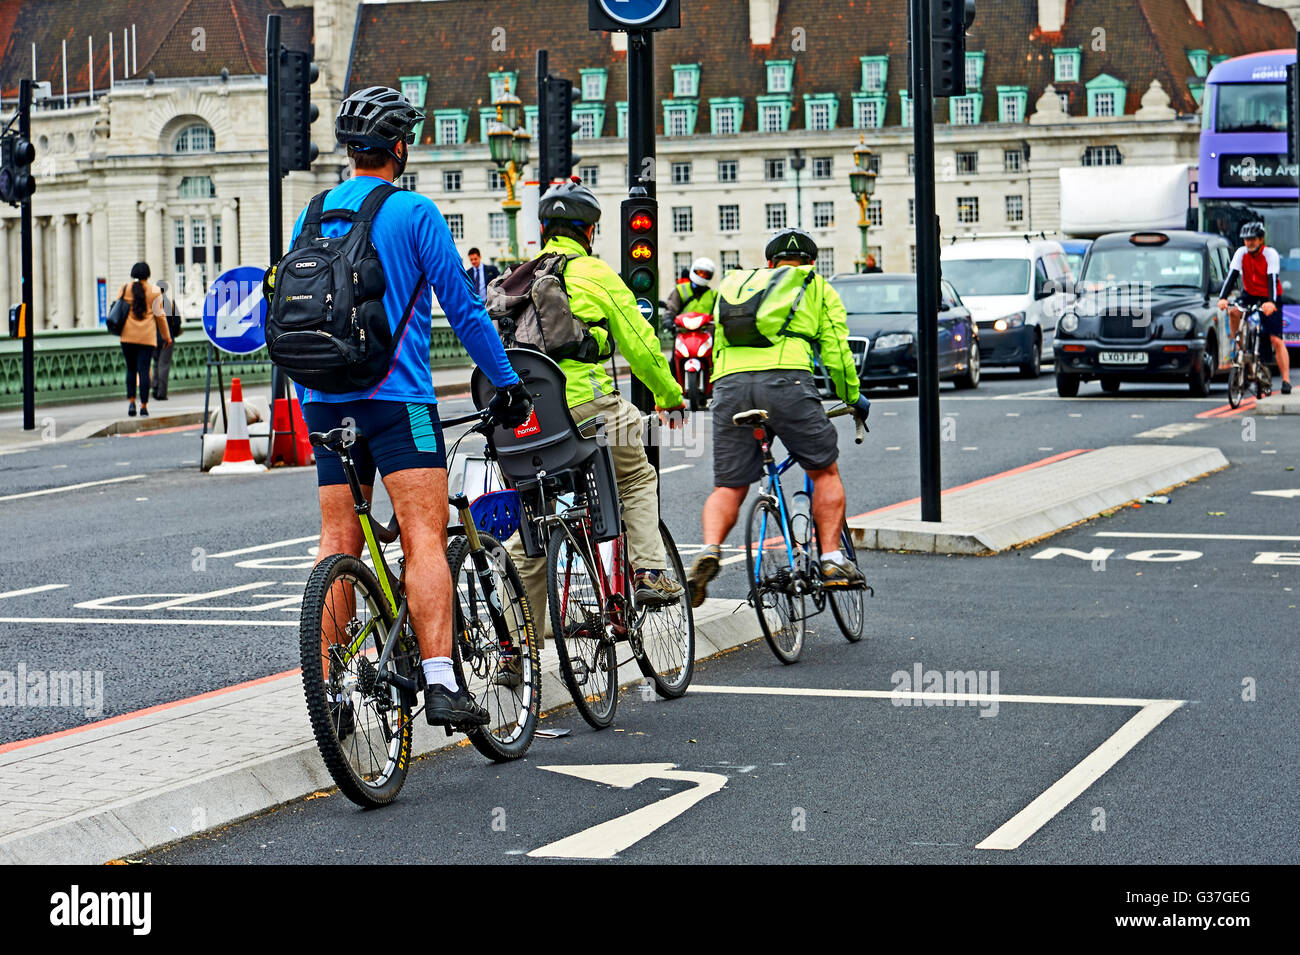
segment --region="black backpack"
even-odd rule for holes
[[[290,252],[275,266],[274,291],[267,313],[265,335],[270,359],[294,380],[305,387],[331,393],[344,393],[368,388],[382,381],[391,367],[394,343],[401,340],[412,307],[423,283],[417,283],[396,330],[391,332],[383,301],[386,283],[382,265],[369,236],[374,217],[387,198],[400,190],[386,183],[373,189],[356,212],[344,209],[323,211],[326,192],[319,193],[310,203],[301,230]],[[346,218],[354,224],[346,234],[333,238],[321,236],[322,219]]]

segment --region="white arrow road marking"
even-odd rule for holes
[[[222,552],[215,554],[208,555],[209,559],[223,558],[270,550],[293,545],[310,542],[314,543],[319,540],[319,535],[289,539]]]
[[[1098,532],[1093,536],[1111,538],[1172,539],[1199,540],[1277,541],[1300,541],[1300,536],[1266,535],[1191,533],[1124,532]]]
[[[256,326],[259,322],[252,316],[263,297],[262,290],[259,286],[235,306],[233,295],[238,293],[238,284],[220,290],[217,297],[221,303],[216,315],[216,335],[221,338],[240,337],[245,329]]]
[[[1255,495],[1276,497],[1283,498],[1293,498],[1300,497],[1300,488],[1292,488],[1294,489],[1271,490],[1252,491],[1251,493]]]
[[[146,476],[142,474],[136,474],[111,479],[107,479],[54,487],[41,490],[18,493],[0,496],[0,501],[5,501],[29,498],[102,485],[106,485],[142,479]]]
[[[675,770],[675,763],[647,763],[641,764],[569,765],[543,766],[538,768],[622,788],[629,788],[651,778],[693,782],[694,788],[679,792],[641,808],[529,852],[527,856],[541,858],[609,859],[648,836],[710,795],[722,789],[729,779],[722,774]]]
[[[70,585],[64,584],[48,584],[0,593],[0,599],[16,597],[68,587]]]

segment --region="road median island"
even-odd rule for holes
[[[1055,457],[1035,466],[1020,468],[943,492],[941,523],[921,521],[919,500],[893,505],[850,519],[855,545],[867,549],[979,555],[996,553],[1035,542],[1116,507],[1225,468],[1229,462],[1217,448],[1170,445],[1120,445]]]
[[[0,864],[97,864],[137,854],[243,819],[334,786],[313,741],[297,670],[33,740],[0,746]],[[760,638],[752,613],[739,613],[743,600],[709,600],[695,612],[697,661]],[[553,643],[543,653],[542,711],[553,712],[572,702],[560,677]],[[413,757],[456,746],[465,739],[428,726],[420,716],[415,722]],[[621,687],[645,681],[634,661],[618,673]],[[573,711],[562,719],[573,724],[582,719]],[[549,743],[539,738],[533,752]]]
[[[1300,415],[1300,394],[1284,395],[1276,390],[1273,394],[1256,402],[1252,410],[1254,414],[1271,416],[1280,415]]]

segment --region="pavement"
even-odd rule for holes
[[[1123,445],[1089,451],[1067,452],[947,491],[941,495],[942,522],[922,521],[919,499],[883,508],[849,521],[856,545],[873,550],[900,550],[933,553],[987,554],[1025,545],[1124,504],[1161,492],[1229,466],[1219,448],[1172,445]]]
[[[97,864],[163,846],[201,831],[231,823],[334,786],[317,751],[304,705],[300,670],[294,670],[53,734],[0,746],[0,864]],[[754,640],[756,628],[742,601],[711,600],[695,611],[697,661]],[[553,643],[541,652],[543,714],[570,704]],[[413,749],[415,757],[456,746],[466,741],[416,720]],[[619,671],[620,687],[645,680],[631,659]]]
[[[1256,402],[1254,408],[1255,413],[1263,415],[1295,415],[1300,414],[1300,394],[1282,395],[1279,390],[1269,396]]]

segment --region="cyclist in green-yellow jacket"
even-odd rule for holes
[[[662,352],[656,333],[642,316],[633,294],[611,266],[591,254],[591,242],[601,211],[598,200],[575,176],[550,188],[539,201],[542,247],[538,254],[561,253],[567,257],[563,276],[572,314],[585,323],[600,349],[593,362],[565,359],[558,362],[567,379],[566,398],[575,422],[603,415],[623,512],[630,560],[635,570],[635,600],[643,606],[669,604],[684,597],[683,585],[670,572],[659,529],[658,475],[644,453],[642,413],[618,393],[605,364],[616,344],[634,374],[652,393],[659,412],[674,413],[673,425],[685,415],[682,393]],[[526,559],[517,535],[506,548],[520,570],[535,617],[547,622],[545,559]]]
[[[715,308],[713,427],[715,488],[703,506],[703,548],[689,573],[692,603],[698,607],[705,598],[706,586],[720,571],[720,546],[734,525],[750,485],[763,476],[762,452],[750,429],[732,423],[734,414],[754,409],[767,410],[769,426],[813,481],[812,515],[821,541],[839,541],[845,514],[845,496],[837,465],[837,432],[825,414],[812,379],[815,348],[836,395],[865,419],[870,403],[860,395],[857,368],[849,348],[845,307],[833,287],[814,270],[817,245],[806,231],[786,228],[773,236],[765,247],[768,269],[736,270],[724,277]],[[822,553],[820,572],[825,586],[841,586],[862,580],[857,566],[838,549]]]

